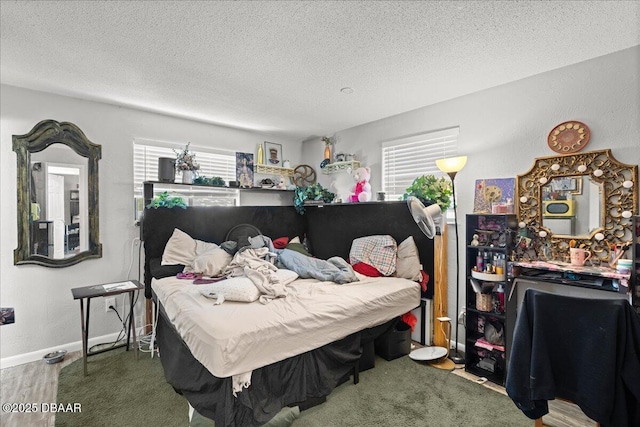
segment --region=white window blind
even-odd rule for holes
[[[459,132],[459,127],[447,129],[418,135],[385,142],[382,146],[382,189],[386,194],[387,200],[399,200],[417,176],[425,175],[447,176],[436,167],[435,160],[447,157],[455,157],[457,153],[457,139]]]
[[[158,181],[158,159],[162,157],[175,158],[176,154],[173,150],[180,152],[185,148],[185,144],[176,144],[161,142],[135,139],[133,143],[134,193],[136,200],[136,211],[142,211],[143,181]],[[201,166],[197,174],[210,178],[217,176],[223,178],[226,183],[235,180],[236,166],[235,153],[206,147],[198,147],[190,145],[189,150],[196,153],[196,162]],[[191,190],[186,187],[172,186],[168,183],[164,189],[163,184],[155,184],[154,192],[167,190],[171,193],[184,197],[189,205],[233,205],[238,204],[238,191],[213,187],[195,187]],[[176,183],[180,182],[182,176],[178,173],[176,177]]]

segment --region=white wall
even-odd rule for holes
[[[122,280],[126,277],[131,260],[132,241],[139,233],[133,221],[133,178],[132,143],[134,138],[184,143],[190,141],[193,146],[214,146],[235,151],[255,152],[257,145],[266,140],[283,144],[283,151],[294,166],[299,163],[301,150],[298,142],[250,132],[212,125],[100,103],[86,101],[3,85],[0,89],[1,106],[0,111],[0,183],[2,199],[0,206],[0,307],[15,307],[15,324],[0,326],[0,353],[2,367],[42,357],[44,350],[63,347],[69,349],[70,342],[79,349],[80,333],[79,303],[72,299],[70,288]],[[102,159],[99,163],[100,229],[100,240],[103,245],[103,258],[85,261],[70,267],[57,269],[31,265],[13,266],[13,251],[17,246],[16,179],[16,157],[12,150],[12,136],[28,133],[35,124],[44,119],[72,122],[80,128],[92,142],[102,145]],[[91,336],[95,337],[119,332],[119,324],[114,313],[105,313],[103,299],[95,299],[91,309]],[[137,257],[131,278],[136,278]],[[265,204],[263,196],[257,204]],[[282,204],[278,198],[273,204]]]
[[[556,154],[547,146],[546,137],[555,125],[568,120],[577,120],[589,125],[592,137],[585,150],[612,149],[613,155],[620,161],[631,164],[640,164],[640,45],[632,48],[518,81],[338,132],[338,151],[355,153],[363,164],[372,168],[372,192],[380,191],[381,143],[388,140],[455,126],[460,126],[458,154],[468,156],[467,166],[456,176],[456,190],[458,198],[459,235],[465,236],[464,216],[473,211],[474,185],[477,179],[514,177],[529,170],[535,157],[548,156]],[[449,316],[455,319],[458,309],[455,300],[455,232],[449,231]],[[318,139],[304,142],[303,162],[316,166],[322,160],[324,143]],[[465,272],[463,266],[460,270],[460,301],[464,299]],[[465,241],[460,241],[460,263],[464,265]],[[320,182],[325,186],[331,185],[331,176],[320,176]],[[459,331],[461,342],[465,334],[462,326]]]

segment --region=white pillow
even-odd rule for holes
[[[252,302],[257,300],[260,296],[260,291],[247,276],[240,276],[225,279],[211,284],[198,285],[197,289],[204,295],[211,298],[211,294],[223,295],[225,300],[241,302]]]
[[[207,276],[219,276],[222,272],[232,260],[232,256],[221,248],[217,247],[202,254],[197,255],[191,264],[184,269],[185,272],[190,272],[201,273]]]
[[[175,264],[190,265],[195,257],[196,253],[196,241],[186,233],[176,228],[175,228],[171,237],[165,247],[162,258],[161,265],[171,265]]]
[[[196,256],[208,254],[213,252],[220,247],[218,246],[220,245],[199,240],[195,240],[196,247],[195,248],[195,254]]]
[[[259,290],[247,276],[240,276],[238,277],[232,277],[214,283],[197,286],[198,291],[209,298],[213,298],[211,294],[219,295],[222,294],[225,300],[240,302],[253,302],[259,299],[261,295]],[[285,269],[278,269],[275,273],[284,286],[298,278],[298,274],[293,271]]]
[[[412,236],[410,236],[398,245],[396,267],[396,276],[399,277],[409,279],[415,281],[422,281],[420,258],[419,257],[418,249]]]

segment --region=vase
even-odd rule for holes
[[[182,172],[182,183],[185,184],[193,184],[194,179],[194,175],[195,175],[194,171],[185,170],[183,171]]]

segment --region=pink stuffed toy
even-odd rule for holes
[[[370,175],[370,167],[361,167],[354,172],[353,176],[356,181],[356,185],[353,187],[352,192],[350,199],[351,202],[363,202],[370,201],[372,196],[371,187],[369,183]]]

